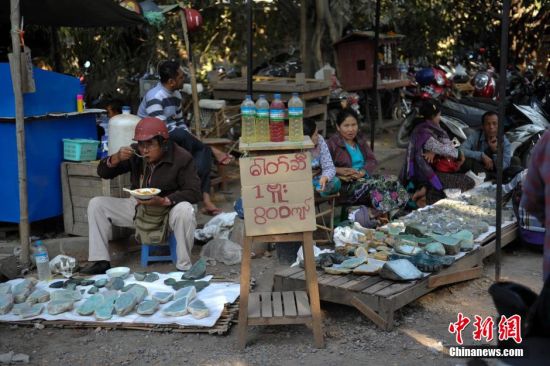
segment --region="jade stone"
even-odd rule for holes
[[[86,299],[83,304],[80,305],[76,310],[76,311],[79,315],[86,316],[92,315],[99,306],[103,304],[104,300],[103,295],[101,294],[96,294]]]
[[[73,308],[74,302],[73,300],[65,299],[62,299],[58,300],[53,300],[49,302],[47,306],[47,310],[48,314],[53,315],[61,314],[61,313],[72,310]]]
[[[11,286],[10,284],[6,283],[0,283],[0,295],[4,294],[8,294],[12,293]]]
[[[94,294],[98,293],[99,289],[98,287],[94,286],[93,286],[88,290],[88,294]]]
[[[106,288],[114,290],[120,290],[125,286],[124,284],[124,280],[121,279],[123,278],[117,277],[110,279],[105,286]]]
[[[156,273],[148,273],[144,279],[145,282],[147,282],[151,283],[156,281],[160,278],[158,274]]]
[[[104,278],[102,279],[96,280],[94,285],[99,288],[102,288],[103,287],[107,284],[108,280]]]
[[[12,309],[14,302],[14,298],[12,294],[0,294],[0,315],[6,314]]]
[[[20,305],[23,305],[19,312],[19,316],[22,318],[28,318],[35,317],[39,315],[43,312],[44,306],[44,304],[40,303],[32,305],[31,305],[27,303],[23,304]]]
[[[188,312],[188,303],[187,299],[183,298],[173,302],[167,307],[163,310],[163,314],[167,316],[172,316],[174,317],[186,315]]]
[[[191,268],[182,275],[182,279],[199,279],[205,276],[206,272],[206,261],[202,256]]]
[[[147,272],[134,272],[134,277],[136,281],[143,281],[147,275]]]
[[[188,307],[188,310],[195,319],[201,319],[209,316],[209,310],[206,306],[204,302],[198,299],[196,299],[190,303]]]
[[[127,292],[121,294],[116,300],[114,305],[115,311],[119,316],[123,316],[129,314],[135,307],[138,302],[135,294],[131,292]]]
[[[137,310],[136,310],[138,314],[143,315],[151,315],[155,313],[159,308],[160,304],[157,300],[145,300],[138,305]]]
[[[42,303],[46,302],[50,300],[50,294],[47,290],[41,289],[35,289],[29,296],[26,301],[27,302],[31,304],[38,303]]]
[[[102,320],[100,321],[109,320],[112,318],[114,307],[113,303],[108,302],[104,302],[95,310],[94,315],[97,320]]]
[[[155,292],[152,296],[153,299],[159,301],[159,303],[164,304],[172,300],[174,295],[172,292]]]
[[[148,294],[148,292],[147,288],[141,285],[137,284],[135,284],[132,288],[128,290],[128,294],[129,293],[135,294],[137,303],[139,303],[143,301]]]

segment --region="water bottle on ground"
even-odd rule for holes
[[[45,246],[41,240],[40,240],[35,243],[35,253],[34,253],[37,270],[39,281],[49,281],[51,277],[51,273],[49,265],[49,258],[47,250]]]
[[[289,141],[302,142],[304,138],[303,131],[303,115],[304,107],[303,103],[299,97],[297,93],[292,93],[292,96],[288,103],[289,127]]]
[[[256,142],[266,142],[270,141],[269,118],[269,103],[264,95],[260,95],[256,103],[256,124],[255,128],[256,134]]]
[[[284,123],[285,111],[285,106],[281,99],[281,94],[276,93],[272,102],[270,106],[270,122],[269,126],[270,130],[270,141],[275,142],[283,142],[285,139]]]
[[[255,105],[252,100],[250,95],[247,95],[245,99],[241,105],[241,125],[242,129],[241,136],[241,142],[246,143],[251,143],[255,141]]]

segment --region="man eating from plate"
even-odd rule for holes
[[[194,231],[196,226],[195,213],[192,205],[202,199],[199,179],[192,157],[189,152],[170,141],[166,125],[162,120],[146,116],[136,125],[134,139],[137,143],[127,147],[121,147],[118,152],[100,161],[97,171],[100,178],[111,179],[130,171],[131,189],[148,188],[160,188],[160,193],[146,199],[137,199],[140,195],[134,194],[136,198],[94,197],[88,204],[89,242],[89,262],[95,262],[80,272],[84,274],[101,274],[110,268],[110,260],[108,244],[112,229],[111,225],[123,227],[138,227],[137,233],[139,233],[141,212],[155,212],[161,223],[163,217],[170,230],[174,234],[177,244],[177,260],[176,267],[180,270],[188,270],[191,266],[190,255],[194,239]]]

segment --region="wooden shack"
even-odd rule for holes
[[[373,85],[373,69],[375,40],[373,31],[362,31],[350,33],[333,44],[336,52],[336,56],[337,72],[343,88],[348,91],[356,91],[370,89]],[[392,33],[386,34],[379,34],[379,69],[381,81],[400,79],[400,72],[397,63],[397,46],[404,35]]]

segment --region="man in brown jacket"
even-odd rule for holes
[[[130,172],[132,189],[141,188],[157,188],[161,190],[160,194],[148,200],[139,200],[132,198],[95,197],[89,202],[88,209],[89,237],[89,259],[93,264],[80,272],[84,274],[100,274],[110,268],[110,258],[108,250],[108,243],[112,224],[122,227],[132,227],[137,205],[170,207],[168,223],[177,243],[177,260],[176,267],[180,270],[188,270],[191,265],[190,255],[193,244],[196,223],[194,210],[192,205],[202,199],[199,178],[192,157],[187,151],[168,140],[168,131],[164,122],[160,119],[148,117],[143,119],[136,125],[134,140],[138,143],[128,147],[122,147],[118,152],[100,161],[97,171],[99,176],[105,179],[112,179],[119,175]]]

